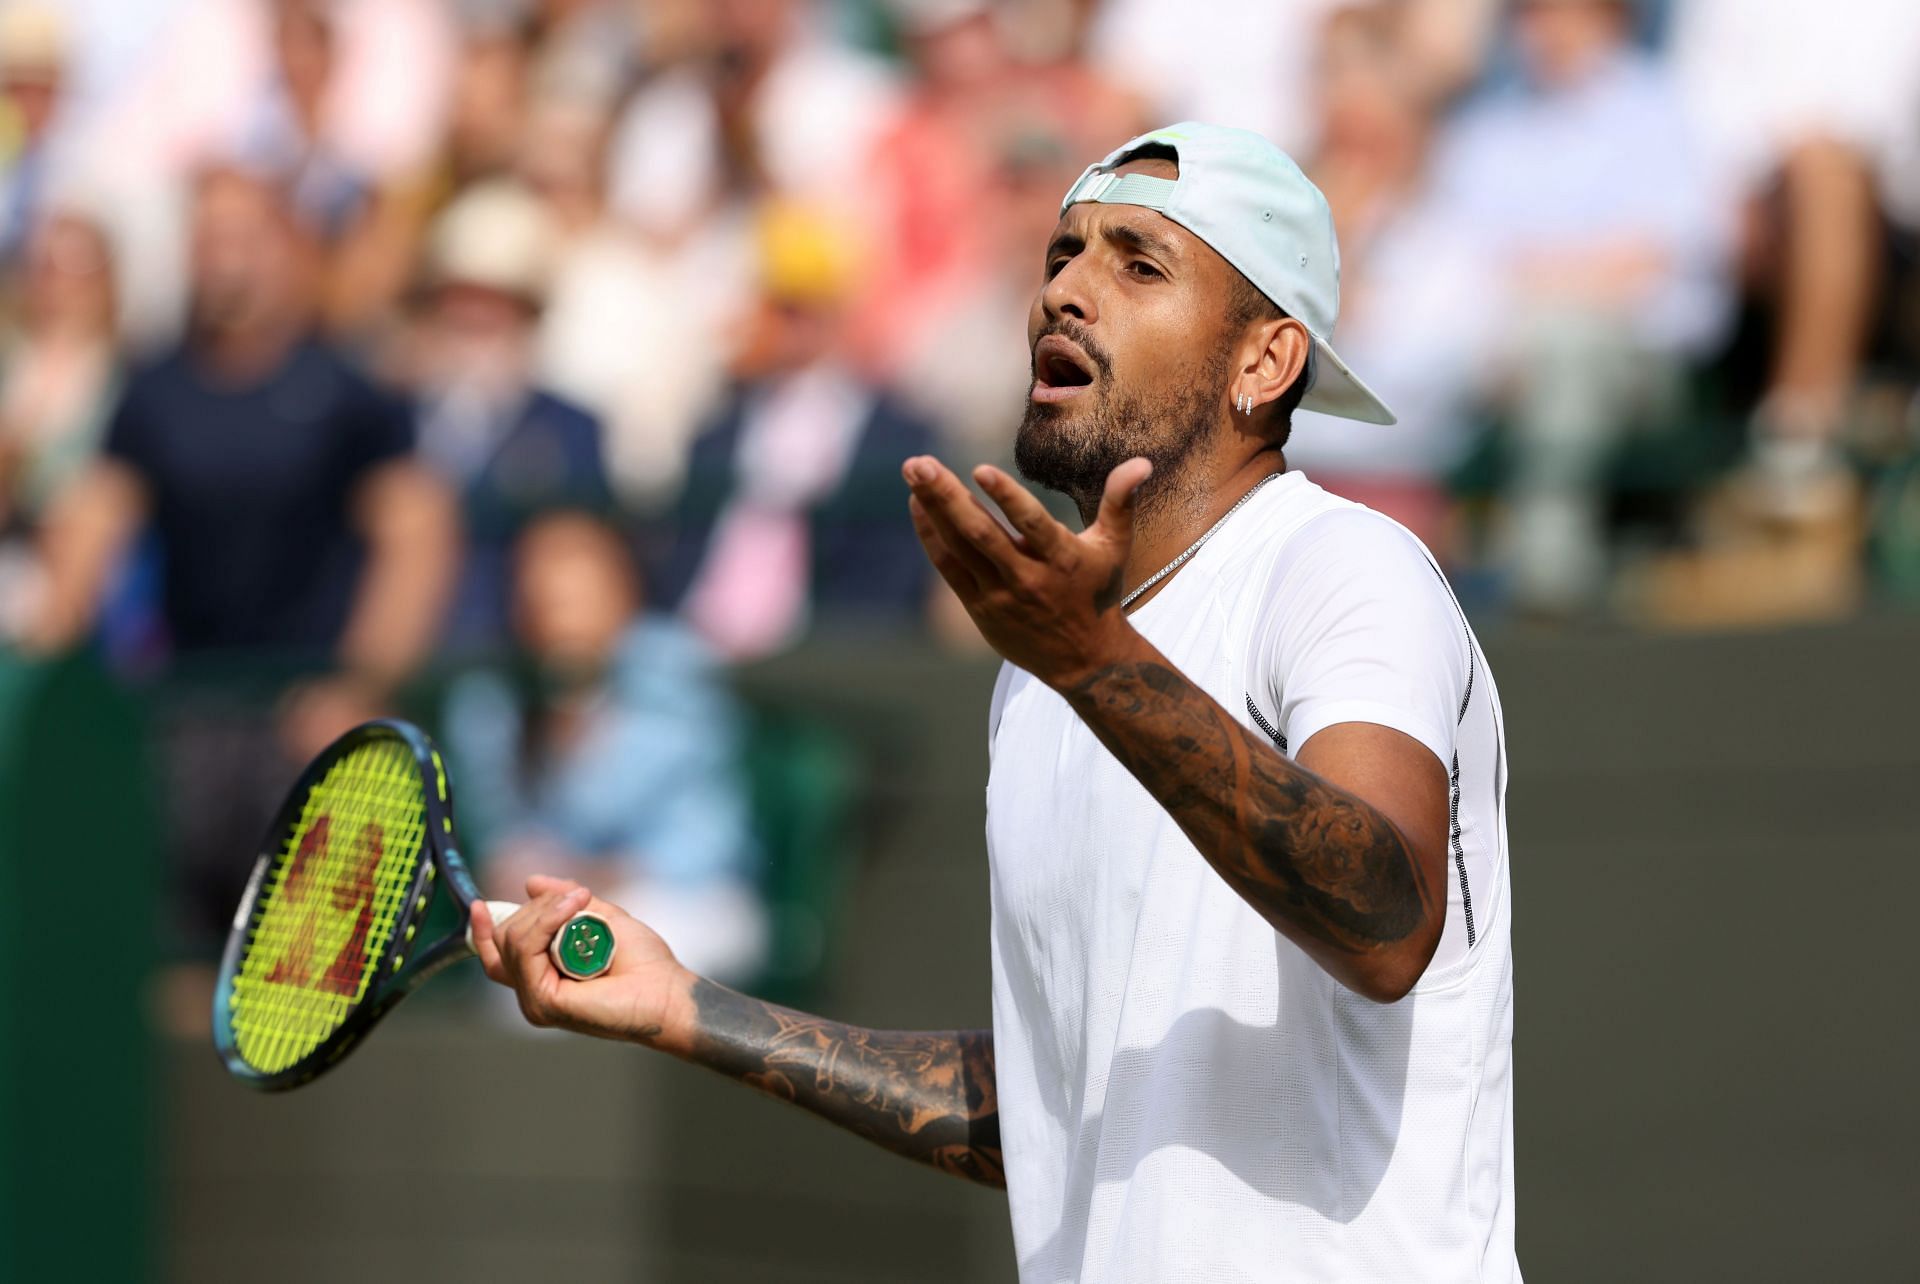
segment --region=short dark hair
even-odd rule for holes
[[[1228,313],[1230,325],[1241,330],[1252,324],[1287,319],[1290,315],[1235,268],[1230,278]],[[1277,423],[1276,445],[1284,448],[1290,436],[1292,416],[1305,396],[1311,370],[1310,360],[1272,406]]]
[[[1290,315],[1229,262],[1230,278],[1227,317],[1231,327],[1241,329],[1253,324],[1288,319]],[[1290,436],[1292,417],[1306,394],[1311,368],[1309,361],[1274,404],[1273,413],[1278,423],[1276,446],[1284,447]],[[1125,154],[1115,164],[1139,160],[1165,160],[1178,166],[1178,154],[1174,147],[1166,143],[1150,142]]]

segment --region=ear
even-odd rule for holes
[[[1308,360],[1311,338],[1303,323],[1291,317],[1279,317],[1259,324],[1250,331],[1245,360],[1229,391],[1237,403],[1241,397],[1250,397],[1254,410],[1278,400],[1300,375]]]

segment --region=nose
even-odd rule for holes
[[[1040,296],[1041,306],[1048,321],[1056,321],[1065,316],[1071,316],[1085,324],[1092,324],[1097,320],[1098,311],[1087,266],[1088,255],[1082,252],[1067,261],[1053,278],[1044,284]]]

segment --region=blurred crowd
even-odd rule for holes
[[[94,645],[130,675],[209,673],[272,656],[269,702],[197,699],[164,725],[186,850],[216,931],[232,881],[229,834],[262,824],[234,782],[269,778],[426,672],[454,673],[444,723],[454,753],[480,779],[501,866],[626,861],[621,881],[711,893],[704,919],[743,924],[717,951],[746,959],[756,928],[734,903],[755,858],[728,761],[741,724],[715,674],[828,629],[913,633],[968,646],[968,624],[929,571],[908,525],[898,463],[925,450],[960,464],[1008,458],[1028,376],[1023,323],[1060,197],[1083,166],[1141,128],[1192,117],[1259,129],[1297,156],[1331,201],[1344,257],[1340,350],[1401,415],[1391,428],[1300,416],[1289,463],[1404,522],[1435,549],[1478,612],[1566,626],[1614,616],[1661,627],[1750,625],[1836,617],[1878,596],[1920,598],[1920,4],[1893,0],[1491,0],[0,0],[0,635],[31,654]],[[623,745],[621,779],[599,771],[607,745]]]

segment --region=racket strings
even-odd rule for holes
[[[343,754],[309,792],[268,873],[258,900],[233,988],[231,1012],[236,1047],[247,1063],[263,1073],[276,1073],[306,1057],[339,1028],[364,999],[387,956],[417,865],[426,822],[422,785],[413,753],[397,741],[373,741]]]

